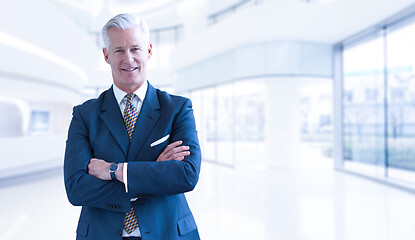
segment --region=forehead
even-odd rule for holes
[[[108,35],[110,42],[110,48],[112,47],[113,48],[126,46],[131,45],[143,45],[145,41],[145,39],[139,27],[133,27],[135,28],[131,28],[123,30],[124,29],[110,28],[108,31]]]

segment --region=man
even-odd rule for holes
[[[68,198],[71,203],[82,208],[77,230],[77,239],[111,240],[120,239],[166,240],[175,239],[199,239],[197,227],[184,195],[185,192],[193,190],[198,180],[200,170],[201,156],[190,99],[172,95],[154,88],[146,79],[147,62],[152,57],[152,46],[149,40],[149,30],[144,21],[130,14],[120,14],[109,20],[102,30],[102,34],[105,46],[103,50],[105,61],[111,66],[113,81],[112,87],[104,92],[96,99],[90,100],[73,108],[73,118],[70,125],[66,147],[64,167],[65,186]]]

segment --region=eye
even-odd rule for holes
[[[115,53],[122,53],[124,51],[120,49],[118,49],[113,52]]]
[[[135,47],[131,50],[134,51],[141,51],[141,48],[137,47]]]

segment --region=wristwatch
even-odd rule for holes
[[[119,167],[118,163],[112,163],[109,168],[110,175],[112,179],[112,180],[116,180],[116,174],[115,176],[116,171],[120,168]]]

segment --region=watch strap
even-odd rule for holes
[[[112,180],[116,180],[116,176],[114,171],[113,173],[111,170],[110,175]]]

